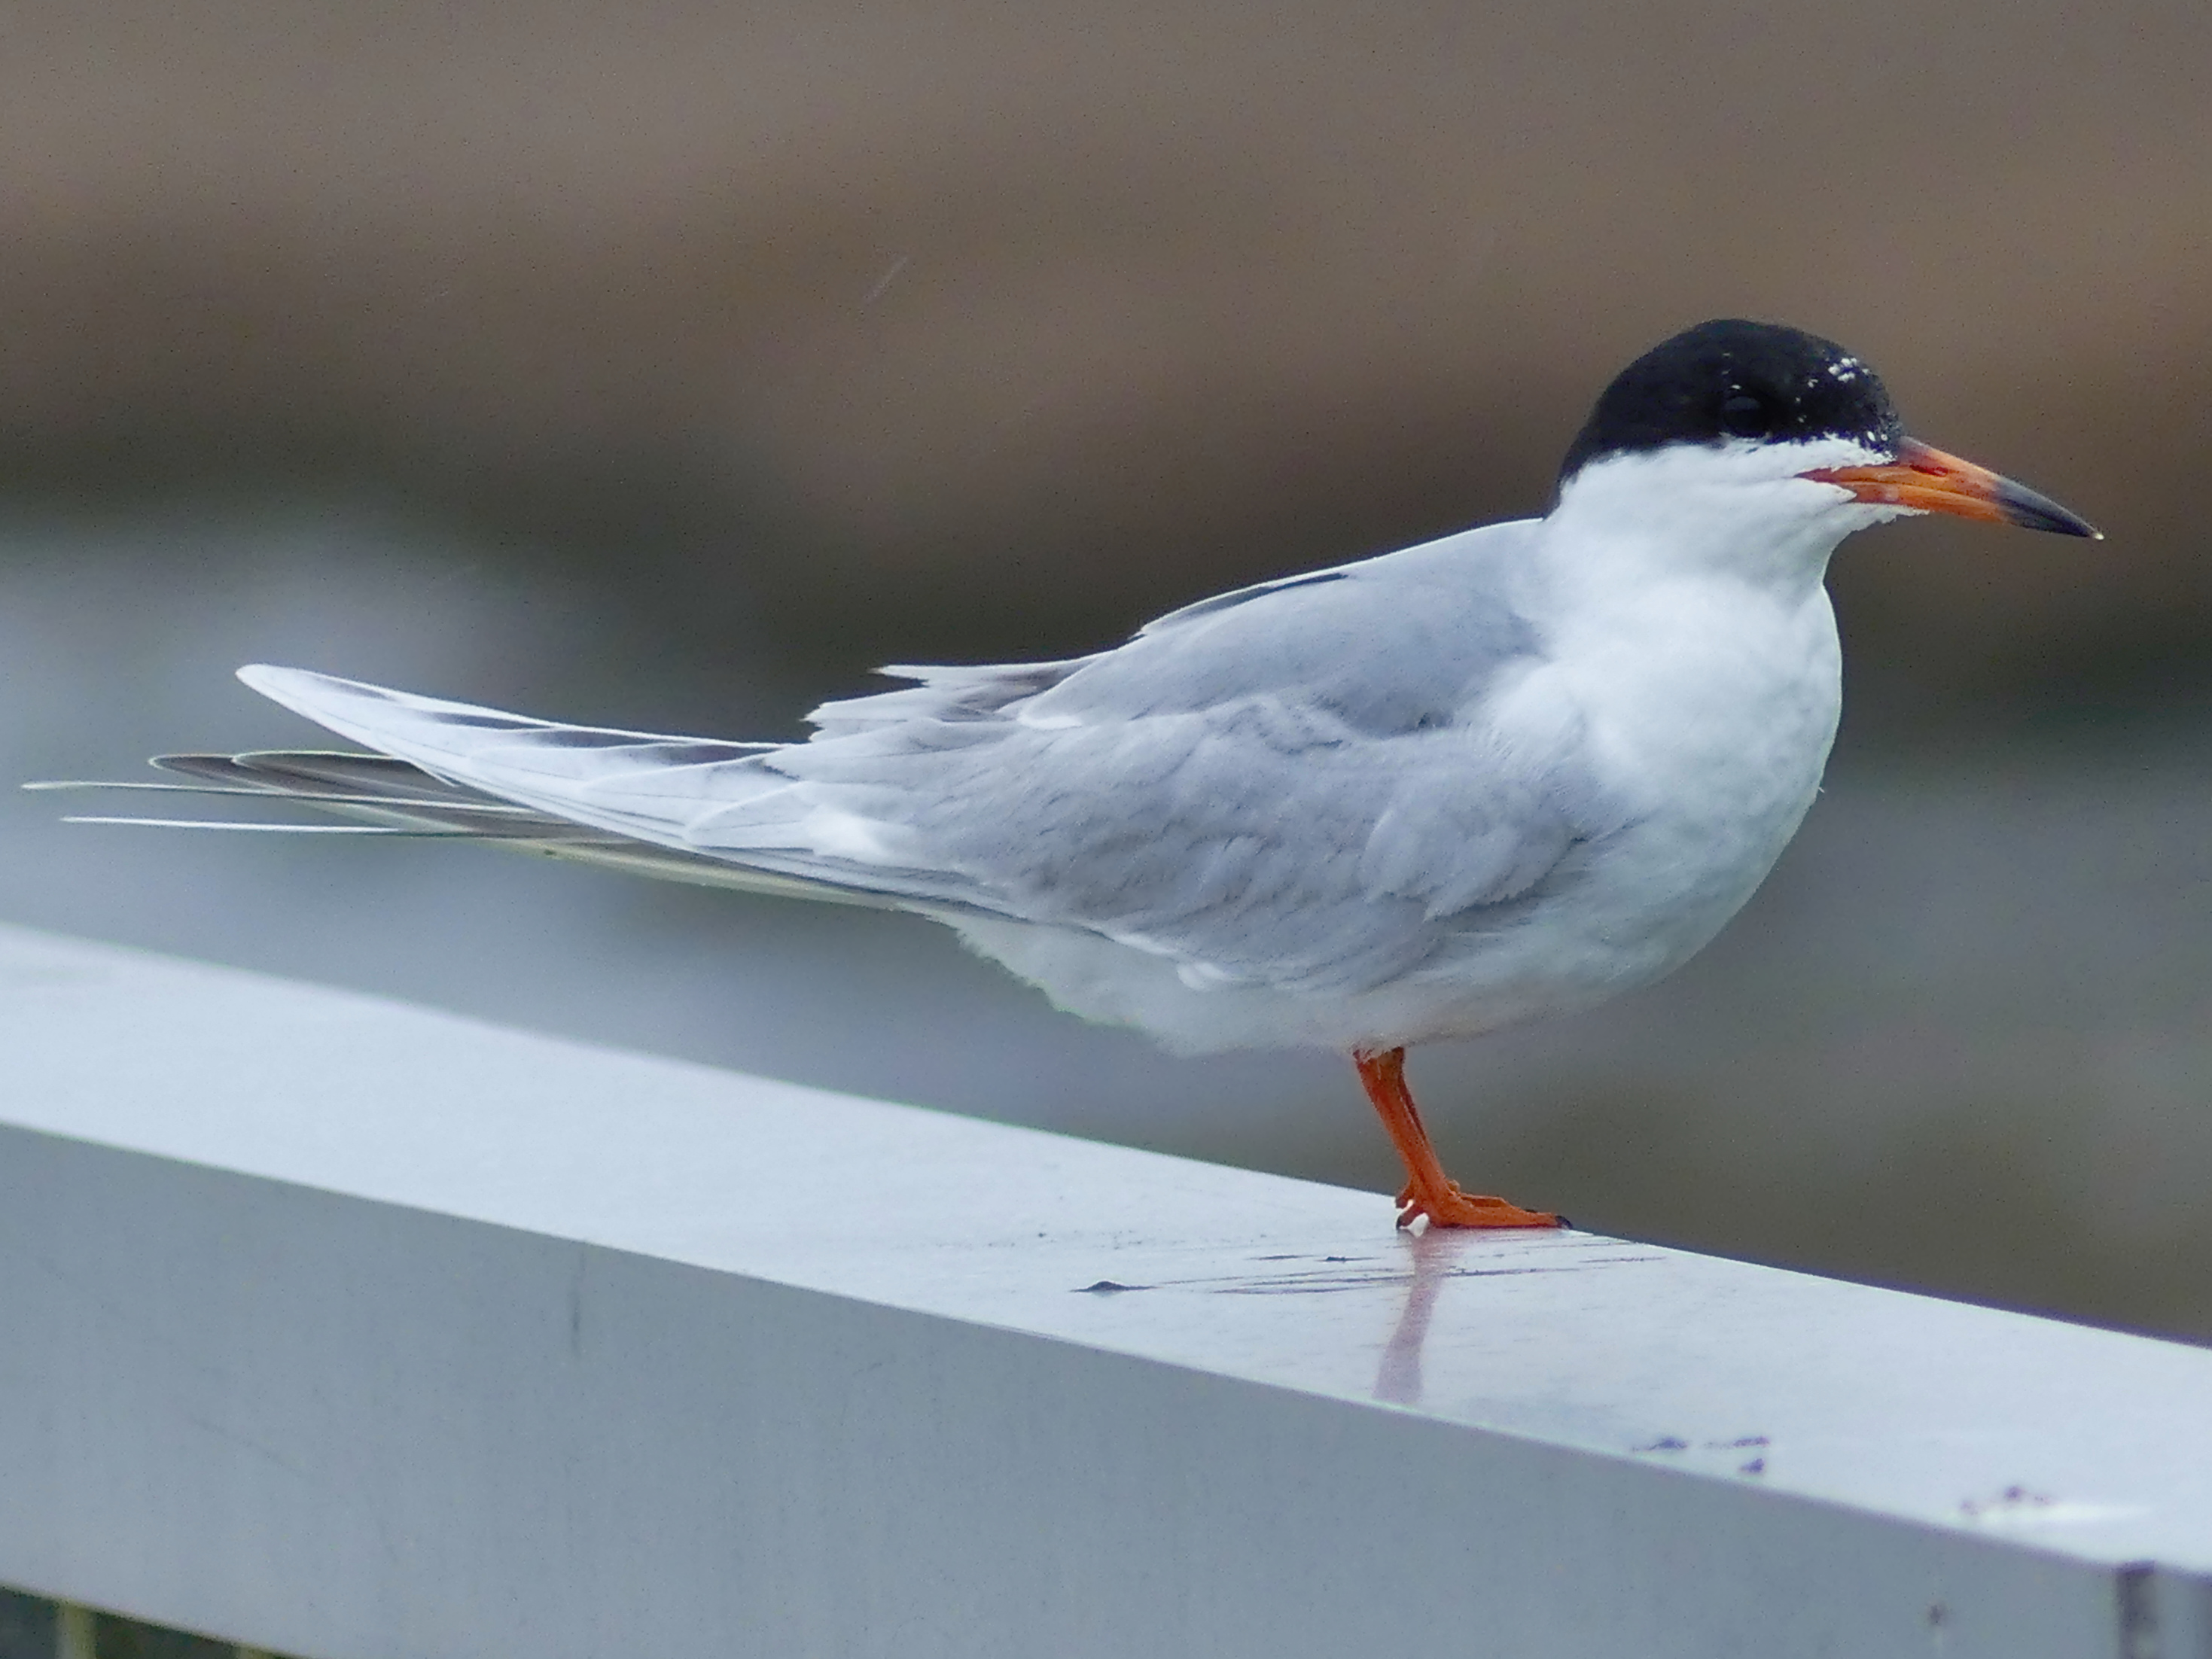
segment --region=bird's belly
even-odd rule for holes
[[[1588,1006],[1664,975],[1706,945],[1759,886],[1815,799],[1840,706],[1834,631],[1823,599],[1790,627],[1747,639],[1741,629],[1687,676],[1665,662],[1646,676],[1637,663],[1609,663],[1598,691],[1573,699],[1588,718],[1626,802],[1620,823],[1580,844],[1527,896],[1437,920],[1435,949],[1413,969],[1367,990],[1323,994],[1246,981],[1191,981],[1172,958],[1080,928],[946,915],[969,945],[1043,989],[1058,1006],[1092,1020],[1135,1026],[1181,1052],[1262,1047],[1382,1047],[1480,1032]]]
[[[1518,1021],[1586,1006],[1658,979],[1680,966],[1711,941],[1750,897],[1791,838],[1817,790],[1817,775],[1799,793],[1759,802],[1758,810],[1730,817],[1704,811],[1672,813],[1645,820],[1577,852],[1526,910],[1491,919],[1476,913],[1418,976],[1440,991],[1429,1028],[1407,1037],[1473,1035]]]
[[[1437,951],[1418,969],[1366,991],[1325,995],[1249,982],[1191,982],[1173,959],[1079,928],[948,915],[966,943],[1042,989],[1059,1008],[1094,1021],[1136,1027],[1176,1052],[1200,1053],[1251,1048],[1376,1048],[1483,1032],[1587,1006],[1663,975],[1705,945],[1749,896],[1790,838],[1814,792],[1809,783],[1799,797],[1723,825],[1703,822],[1704,814],[1644,822],[1573,856],[1553,880],[1524,902],[1480,910],[1440,922]]]

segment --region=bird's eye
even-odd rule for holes
[[[1723,430],[1730,435],[1741,438],[1755,439],[1765,437],[1771,430],[1772,416],[1765,400],[1752,393],[1738,391],[1724,398],[1720,410],[1720,423]]]

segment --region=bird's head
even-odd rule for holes
[[[1936,513],[2090,538],[2100,534],[2073,513],[2022,485],[1907,436],[1881,380],[1863,362],[1832,343],[1786,326],[1727,319],[1704,323],[1664,342],[1628,366],[1603,392],[1564,460],[1556,517],[1571,521],[1591,538],[1647,538],[1702,562],[1819,577],[1834,545],[1851,532],[1897,517]]]

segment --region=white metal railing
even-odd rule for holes
[[[352,995],[0,929],[0,1584],[309,1659],[598,1655],[1330,1656],[1408,1645],[1554,1655],[2209,1656],[2212,1632],[2212,1352],[1581,1234],[1401,1237],[1385,1200],[535,1037]]]

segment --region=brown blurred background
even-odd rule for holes
[[[2108,530],[2102,545],[1923,523],[1862,538],[1837,563],[1851,701],[1828,796],[1765,894],[1710,954],[1671,983],[1587,1018],[1416,1058],[1454,1167],[1599,1228],[2212,1339],[2212,571],[2203,526],[2212,402],[2212,10],[2193,4],[1570,5],[494,5],[349,4],[11,6],[0,29],[0,744],[17,775],[125,772],[150,749],[303,738],[224,678],[239,659],[281,659],[606,723],[775,736],[877,661],[1066,654],[1216,588],[1545,507],[1558,455],[1604,380],[1654,340],[1711,314],[1784,319],[1839,338],[1881,368],[1914,431],[2051,492]],[[716,897],[437,848],[275,847],[60,828],[35,797],[7,811],[0,915],[411,995],[576,1034],[1381,1188],[1391,1165],[1346,1067],[1306,1056],[1181,1063],[1055,1015],[921,924]]]

